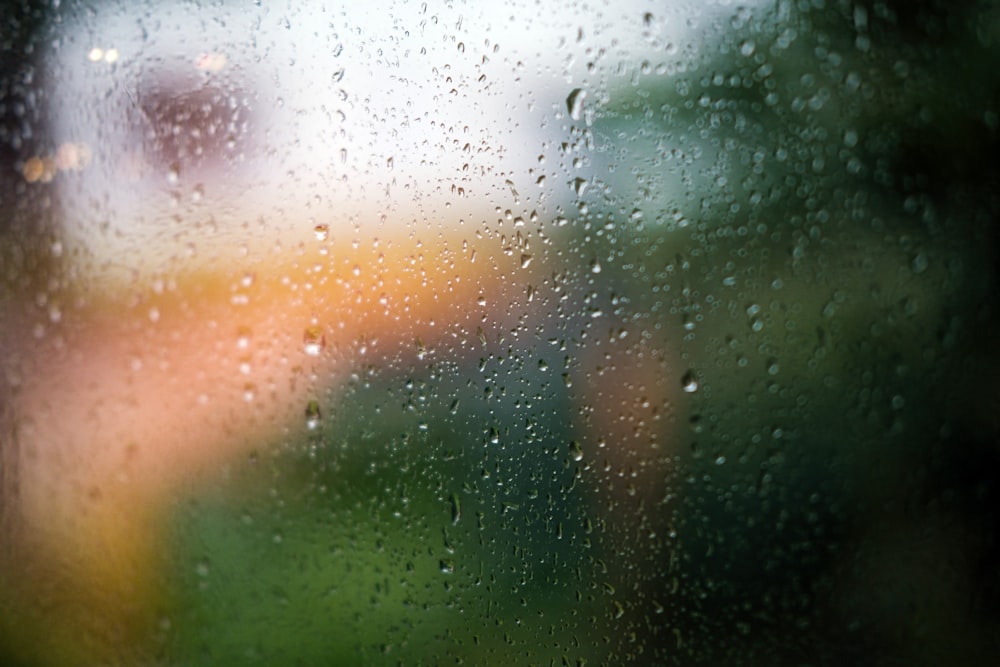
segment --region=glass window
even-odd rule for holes
[[[2,665],[621,664],[710,665],[989,664],[1000,636],[997,231],[1000,208],[1000,8],[989,2],[838,0],[504,3],[121,3],[63,1],[41,6],[5,2],[0,41],[0,657]]]

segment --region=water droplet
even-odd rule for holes
[[[929,265],[929,261],[926,255],[922,253],[918,253],[913,259],[911,263],[912,271],[916,274],[920,274],[927,270]]]
[[[329,234],[329,225],[325,224],[317,224],[314,228],[314,232],[315,236],[318,241],[327,241]]]
[[[572,440],[569,445],[571,455],[574,461],[581,461],[583,458],[583,450],[581,445],[577,440]]]
[[[583,103],[586,96],[586,91],[578,88],[571,91],[566,101],[569,114],[572,120],[578,120],[581,118],[583,109]]]
[[[441,559],[439,562],[439,567],[441,572],[445,574],[453,574],[455,570],[455,565],[453,559]]]
[[[307,405],[305,411],[306,425],[309,430],[315,430],[321,424],[321,413],[318,401],[314,400],[310,400]]]
[[[326,344],[325,336],[321,327],[313,326],[306,329],[303,336],[304,346],[304,350],[307,355],[315,357],[320,355]]]
[[[460,521],[461,517],[461,505],[460,500],[457,494],[452,494],[450,498],[451,503],[452,519],[452,524],[455,525]]]
[[[586,179],[578,177],[573,180],[572,185],[574,191],[578,196],[582,197],[584,194],[589,184],[589,183]]]
[[[689,370],[682,377],[681,382],[683,391],[687,393],[695,393],[699,388],[699,382],[694,372]]]
[[[251,333],[250,329],[246,327],[239,327],[237,334],[236,347],[240,350],[246,350],[250,348]]]

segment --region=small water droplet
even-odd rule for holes
[[[585,178],[578,177],[573,180],[572,185],[573,189],[577,196],[582,197],[586,191],[589,183]]]
[[[325,224],[316,224],[314,230],[315,238],[319,241],[327,241],[329,234],[329,225]]]
[[[681,382],[683,391],[687,393],[695,393],[699,388],[699,382],[694,372],[689,370],[682,377]]]
[[[453,559],[442,559],[439,561],[439,565],[440,571],[444,574],[453,574],[455,570],[455,565]]]
[[[307,405],[305,411],[306,425],[309,430],[315,430],[321,424],[321,411],[318,401],[314,400],[310,400]]]
[[[246,327],[239,327],[237,334],[236,347],[240,350],[246,350],[250,348],[251,333],[250,329]]]
[[[583,458],[583,450],[581,445],[577,440],[572,440],[569,445],[571,455],[574,461],[581,461]]]
[[[303,336],[304,350],[307,355],[315,357],[320,355],[326,344],[325,336],[321,327],[314,326],[306,329]]]

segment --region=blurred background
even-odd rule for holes
[[[0,37],[0,500],[0,665],[629,664],[670,665],[986,665],[1000,649],[1000,399],[996,284],[1000,193],[1000,5],[976,1],[763,0],[751,3],[569,3],[548,15],[536,8],[391,4],[375,9],[278,8],[6,3]],[[28,396],[63,348],[98,359],[93,322],[110,309],[141,339],[158,322],[129,314],[132,294],[174,281],[180,310],[210,298],[194,287],[212,275],[269,275],[263,265],[332,264],[348,243],[394,243],[412,252],[469,245],[479,259],[457,262],[454,274],[472,284],[474,318],[429,305],[426,317],[372,322],[347,307],[339,335],[304,337],[338,362],[312,371],[309,401],[294,399],[295,424],[234,418],[225,428],[240,444],[199,476],[141,500],[156,518],[120,524],[126,536],[95,556],[116,563],[115,544],[148,545],[137,580],[80,565],[80,548],[46,541],[26,472],[63,455],[58,443],[29,439],[38,414]],[[182,341],[149,333],[148,360],[165,347],[186,355]],[[155,408],[138,402],[114,414],[150,415]]]

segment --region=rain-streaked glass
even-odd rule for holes
[[[1000,7],[992,2],[802,0],[510,3],[85,3],[68,0],[37,6],[5,2],[0,48],[0,665],[432,665],[985,665],[1000,649],[998,300],[996,295],[1000,177]]]

